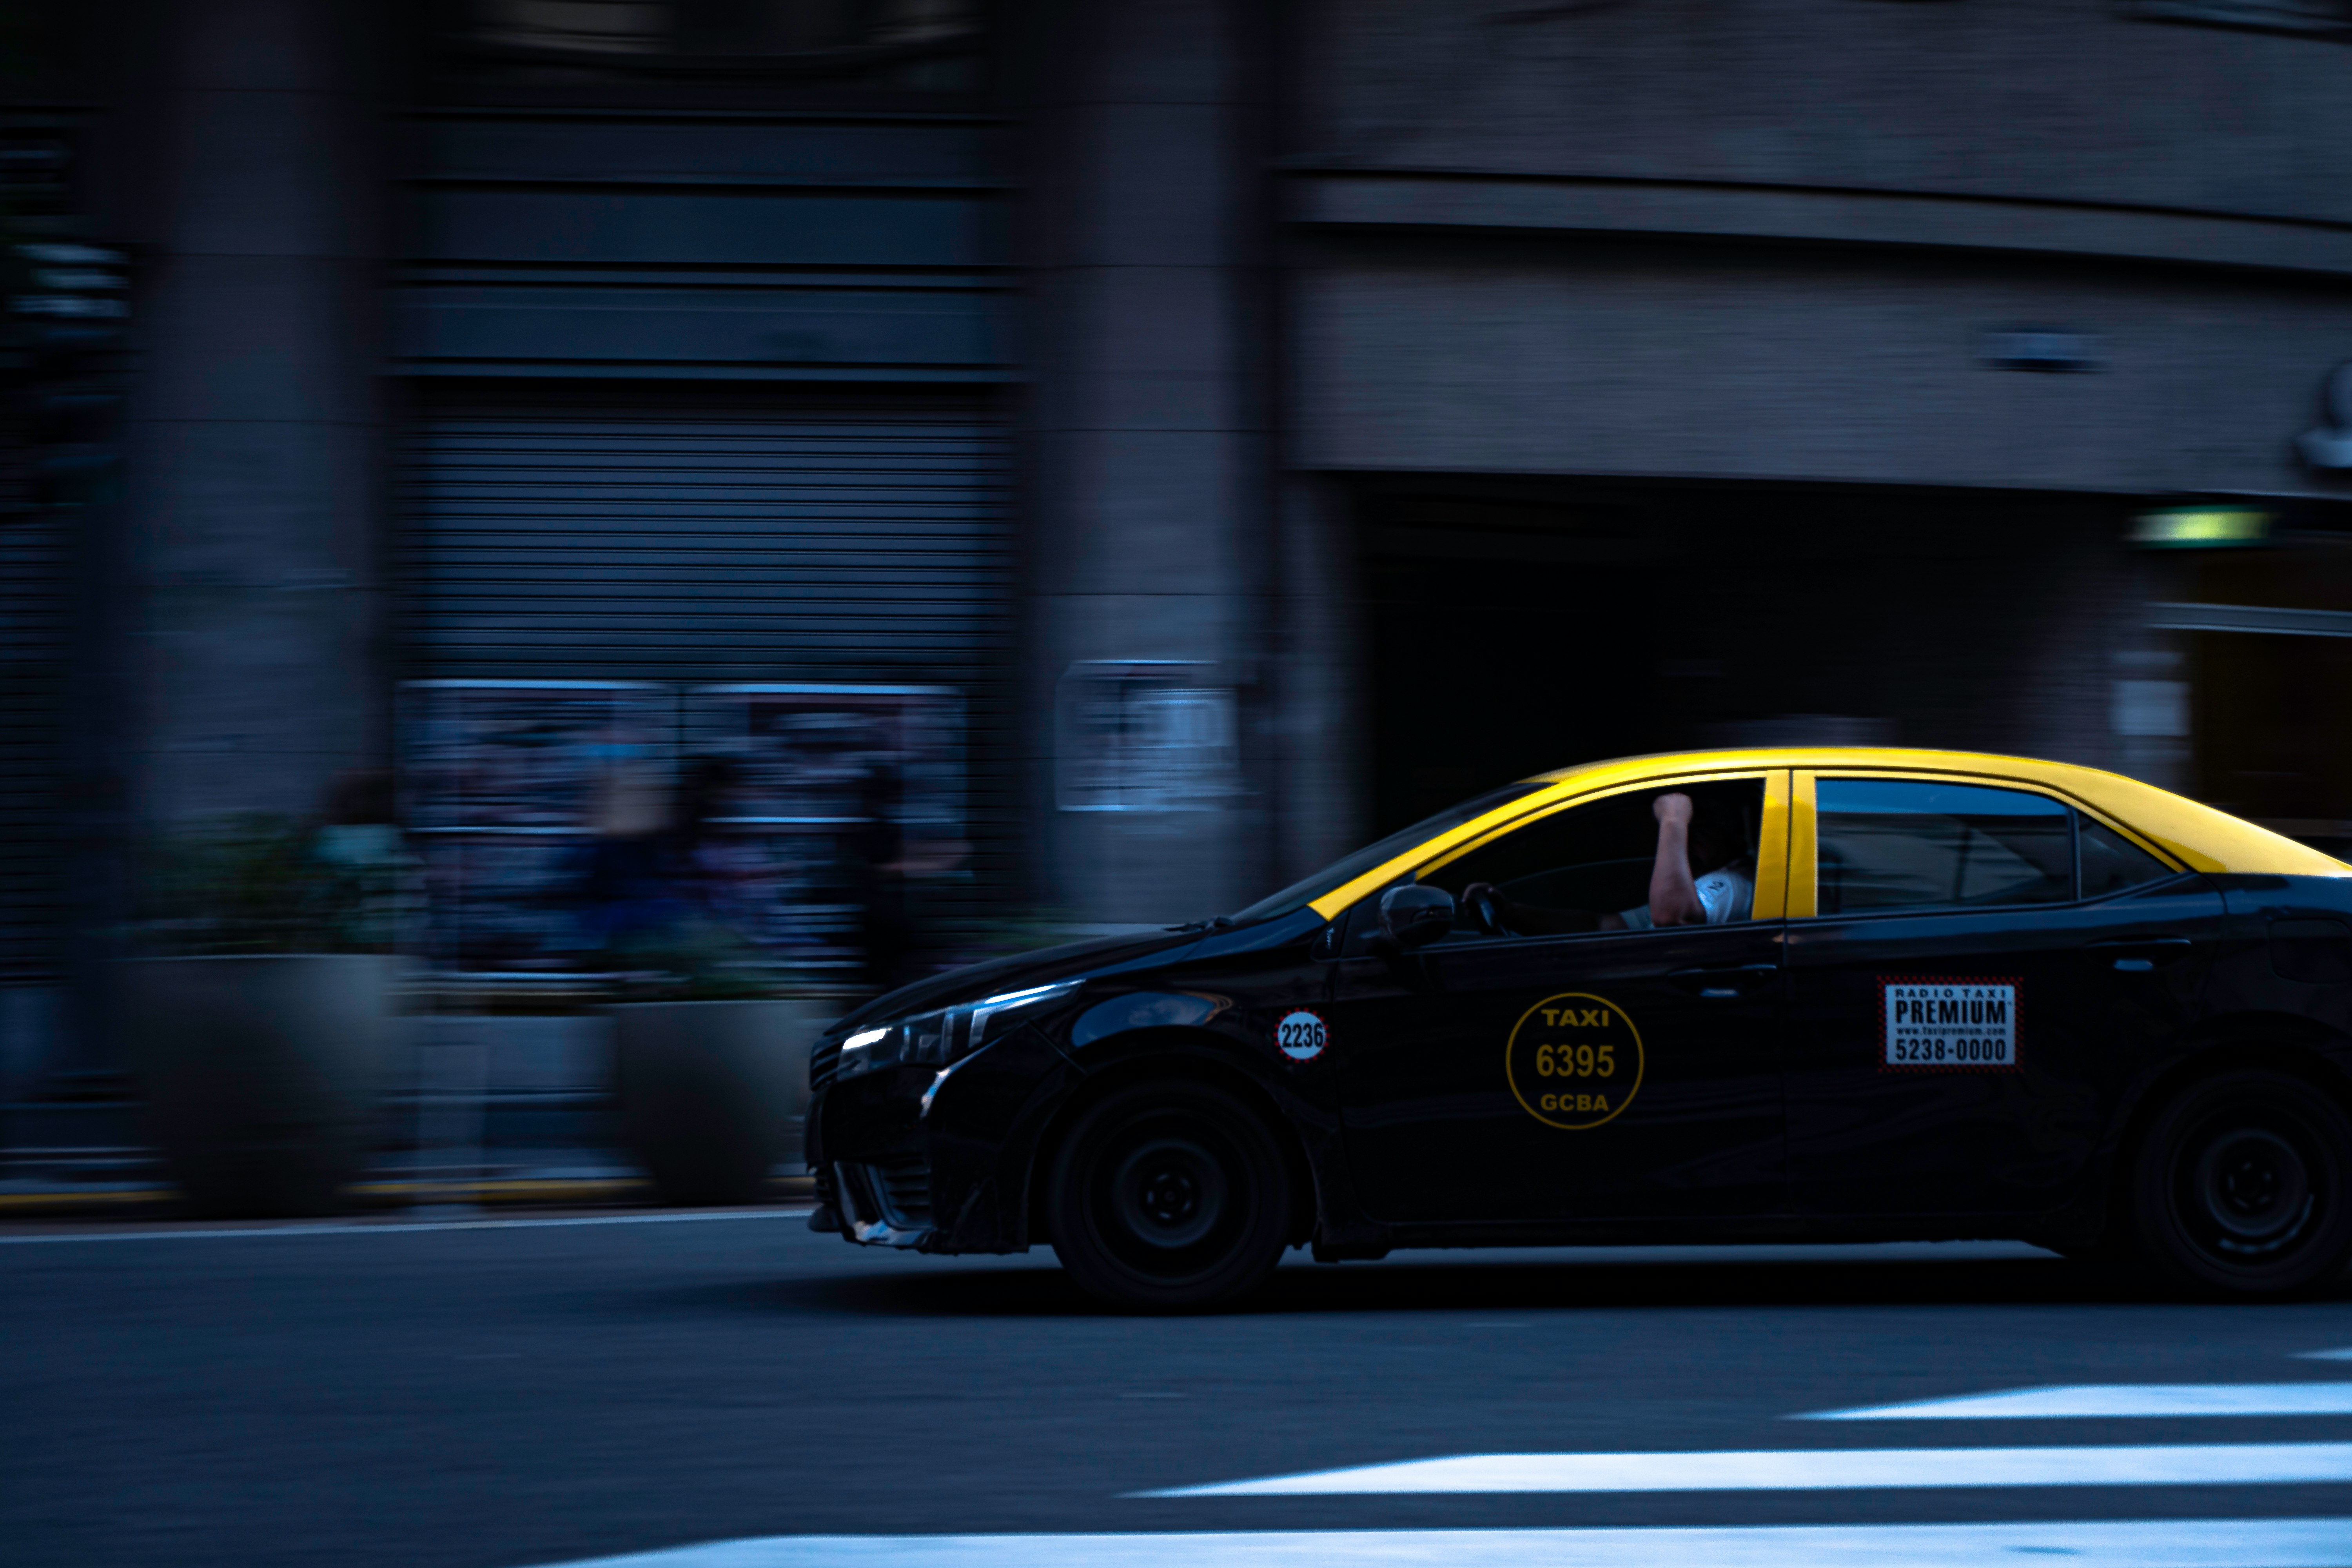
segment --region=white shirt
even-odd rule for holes
[[[1696,880],[1695,889],[1706,913],[1705,924],[1727,923],[1750,918],[1754,891],[1753,873],[1743,860],[1710,872]],[[1653,929],[1654,923],[1646,904],[1620,913],[1627,929]]]

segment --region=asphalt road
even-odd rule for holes
[[[662,1218],[650,1223],[399,1224],[62,1239],[59,1231],[0,1235],[0,1557],[13,1568],[172,1564],[512,1568],[762,1536],[1597,1531],[1590,1539],[1654,1541],[1602,1527],[2234,1521],[2249,1562],[2352,1562],[2352,1481],[2200,1479],[2208,1450],[2290,1444],[2341,1476],[2352,1413],[1792,1421],[1789,1416],[2052,1384],[2352,1383],[2352,1362],[2302,1358],[2352,1345],[2352,1298],[2255,1309],[2151,1300],[2128,1281],[2013,1247],[1408,1255],[1323,1268],[1299,1259],[1244,1313],[1195,1319],[1124,1319],[1095,1311],[1066,1285],[1050,1258],[929,1259],[856,1250],[793,1215]],[[1724,1451],[2196,1446],[2167,1485],[1965,1482],[1976,1456],[1889,1462],[1934,1484],[1843,1485],[1864,1456],[1791,1462],[1814,1479],[1697,1489],[1427,1490],[1141,1498],[1142,1491],[1457,1455],[1667,1453],[1696,1479],[1719,1475]],[[2304,1555],[2261,1547],[2259,1521],[2315,1521],[2304,1529]],[[1495,1561],[1617,1561],[1537,1543]],[[2311,1554],[2312,1530],[2341,1531],[2345,1555]],[[2077,1552],[2000,1536],[2004,1552]],[[998,1561],[1048,1561],[1034,1542]]]

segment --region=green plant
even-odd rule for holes
[[[142,948],[164,955],[388,952],[395,945],[406,860],[391,828],[316,828],[289,816],[249,813],[157,837],[142,858],[137,922]]]
[[[758,999],[778,995],[782,988],[774,967],[758,950],[722,923],[705,916],[685,916],[657,936],[629,946],[616,955],[625,967],[617,985],[621,999],[631,1001],[709,1001]]]

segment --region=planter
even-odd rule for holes
[[[767,1196],[769,1174],[778,1161],[795,1151],[796,1119],[805,1112],[808,1046],[829,1010],[801,1000],[756,1000],[629,1004],[610,1008],[616,1024],[616,1089],[624,1143],[649,1175],[661,1202],[686,1206],[757,1203]]]
[[[292,954],[163,959],[127,963],[121,970],[129,1057],[144,1097],[149,1133],[191,1206],[202,1214],[228,1216],[301,1216],[332,1212],[365,1163],[394,1036],[397,958],[369,954]]]

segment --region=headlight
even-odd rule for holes
[[[895,1031],[891,1026],[865,1030],[852,1035],[844,1041],[835,1077],[847,1077],[885,1064],[875,1059],[877,1054],[873,1048],[889,1039]]]
[[[835,1077],[840,1079],[904,1063],[943,1067],[967,1057],[1015,1027],[1021,1014],[1078,990],[1084,980],[1070,980],[999,994],[854,1034],[844,1041]]]

